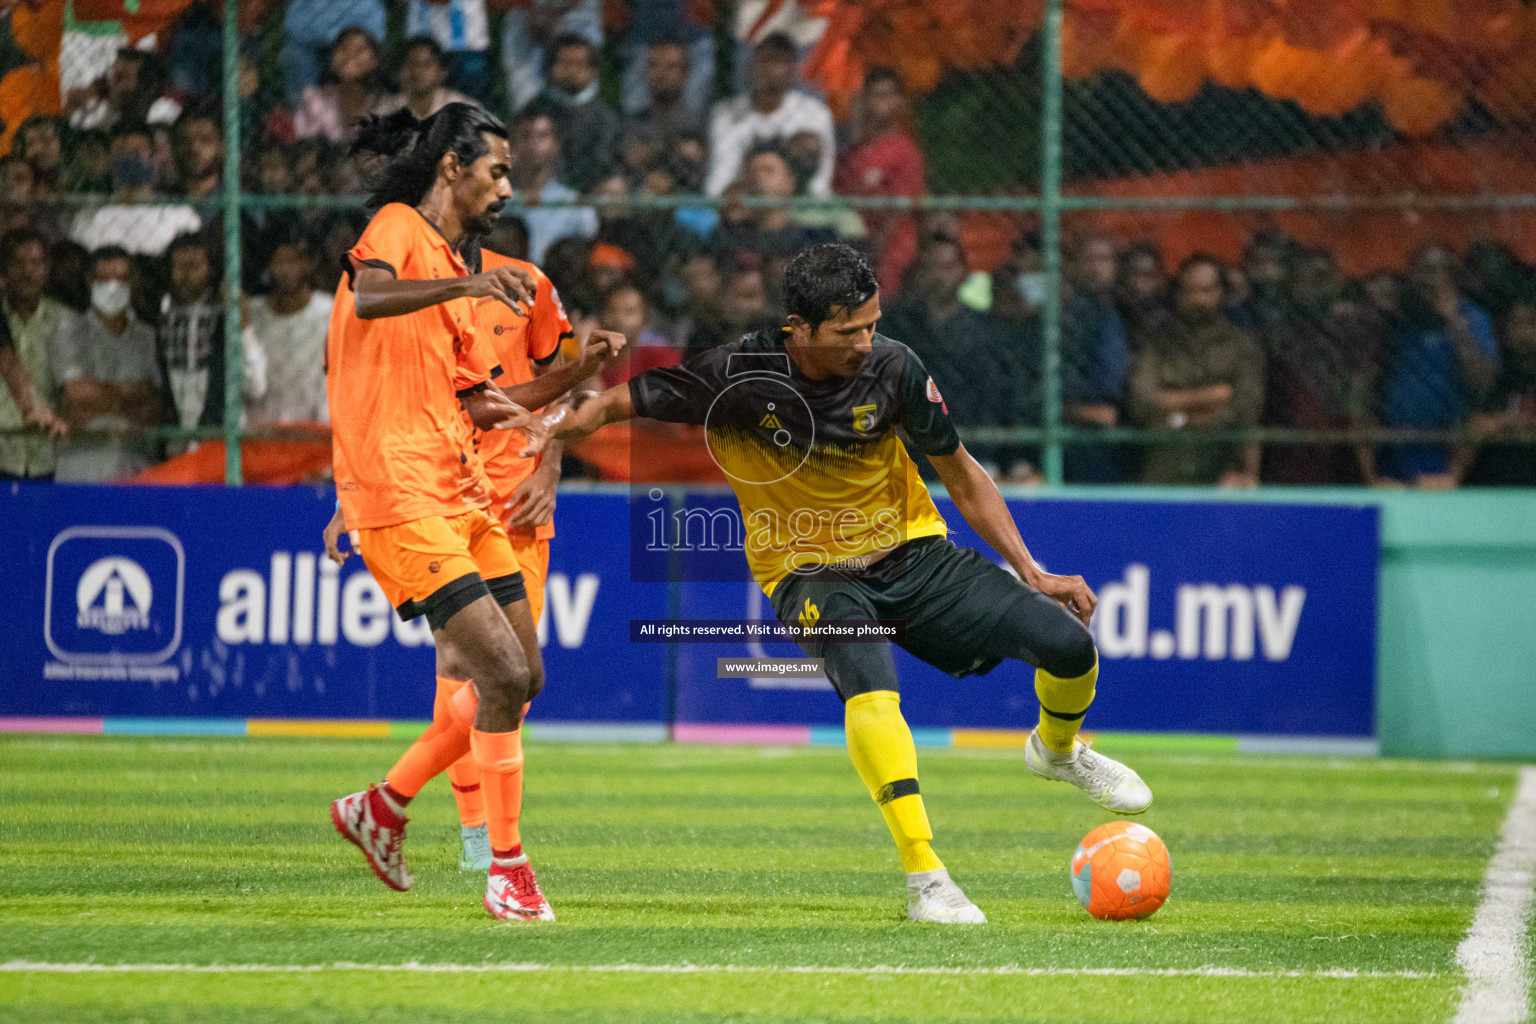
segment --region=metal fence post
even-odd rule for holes
[[[1060,373],[1061,351],[1061,268],[1060,231],[1063,85],[1062,80],[1062,0],[1047,0],[1041,38],[1042,99],[1040,152],[1041,156],[1041,246],[1042,268],[1046,278],[1046,293],[1042,310],[1043,468],[1047,484],[1058,485],[1064,481],[1061,434],[1062,402]]]
[[[243,406],[244,358],[241,337],[241,273],[240,126],[238,0],[223,0],[223,113],[225,152],[223,176],[225,333],[225,392],[224,429],[226,448],[225,485],[242,484],[240,433]]]

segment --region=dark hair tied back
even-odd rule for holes
[[[408,151],[414,145],[422,124],[406,106],[397,111],[386,115],[368,115],[359,120],[357,135],[350,148],[351,153],[368,153],[387,156]]]
[[[473,104],[456,102],[448,104],[424,120],[417,121],[407,108],[382,117],[374,115],[361,119],[352,151],[377,154],[387,158],[380,180],[368,203],[370,214],[394,201],[414,206],[420,203],[435,182],[439,163],[444,155],[452,151],[465,167],[489,151],[484,136],[488,134],[504,138],[508,133],[503,122]]]

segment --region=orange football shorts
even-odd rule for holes
[[[358,546],[365,563],[403,620],[425,615],[433,630],[440,629],[452,615],[482,596],[490,595],[502,606],[526,597],[521,567],[505,528],[484,509],[475,509],[457,515],[428,517],[386,527],[357,530]]]

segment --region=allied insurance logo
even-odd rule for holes
[[[81,577],[75,594],[78,609],[77,626],[82,629],[94,629],[106,634],[115,636],[133,629],[144,630],[149,628],[153,589],[148,575],[138,563],[123,557],[109,556],[94,561]]]
[[[147,666],[158,666],[176,652],[181,643],[186,559],[178,537],[158,527],[83,526],[66,529],[56,536],[48,550],[44,631],[48,649],[61,664],[49,665],[49,677],[139,677]],[[176,671],[168,666],[150,674]]]

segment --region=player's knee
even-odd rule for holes
[[[480,691],[481,704],[496,709],[519,709],[531,698],[530,689],[532,674],[528,666],[519,659],[508,658],[501,661],[490,671],[475,678]]]
[[[529,666],[526,701],[531,701],[537,697],[543,688],[545,677],[542,661],[540,660]]]
[[[822,653],[826,675],[840,698],[845,704],[855,696],[878,690],[898,690],[898,684],[888,646],[884,644],[835,643],[826,645]]]
[[[1038,655],[1040,660],[1039,667],[1060,679],[1073,679],[1084,675],[1092,669],[1097,659],[1096,649],[1091,632],[1079,621],[1068,614],[1064,614],[1059,628],[1054,630],[1039,646]]]
[[[456,647],[445,641],[440,641],[437,648],[436,669],[437,674],[451,679],[470,679],[474,673],[466,660],[458,651]]]

